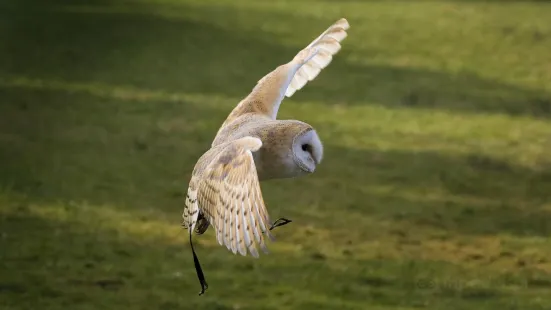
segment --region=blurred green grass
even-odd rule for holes
[[[0,300],[1,309],[92,309],[107,308],[128,309],[549,309],[551,281],[551,93],[551,7],[546,2],[472,1],[187,1],[165,0],[123,1],[39,1],[0,2]],[[326,146],[325,160],[314,175],[300,179],[263,182],[263,191],[271,216],[292,218],[294,222],[276,232],[277,242],[270,244],[271,254],[257,259],[235,256],[217,244],[211,231],[195,240],[210,288],[201,298],[187,239],[179,226],[187,182],[196,160],[207,149],[224,117],[264,74],[286,61],[339,17],[347,17],[352,27],[340,53],[318,78],[282,105],[280,117],[304,120],[317,128]]]

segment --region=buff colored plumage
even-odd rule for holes
[[[224,245],[235,254],[238,250],[240,254],[245,255],[247,250],[254,256],[258,257],[258,252],[253,242],[254,239],[262,248],[266,249],[263,233],[271,236],[266,228],[271,225],[262,197],[252,153],[262,147],[261,139],[250,137],[245,137],[222,144],[209,150],[199,159],[199,163],[193,171],[186,199],[187,212],[183,213],[184,223],[191,223],[191,229],[195,229],[196,233],[201,234],[208,228],[209,223],[215,227],[217,239],[220,245]],[[202,216],[199,220],[200,225],[195,227],[200,212]]]
[[[209,150],[200,157],[193,171],[188,188],[183,215],[183,226],[189,230],[190,238],[193,231],[201,235],[212,225],[215,230],[217,241],[235,254],[259,256],[256,244],[267,254],[266,238],[274,240],[270,229],[277,225],[272,223],[264,202],[259,181],[264,180],[296,177],[313,173],[323,157],[323,146],[315,129],[308,124],[297,120],[276,120],[280,104],[285,96],[290,97],[318,75],[322,69],[328,66],[334,56],[341,48],[340,42],[346,38],[349,25],[346,19],[342,18],[332,25],[287,63],[279,66],[259,80],[249,95],[242,100],[231,112],[218,131]],[[193,249],[196,268],[203,287],[202,294],[207,286]]]

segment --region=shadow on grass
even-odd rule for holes
[[[283,18],[303,29],[312,30],[304,45],[328,25],[328,21],[302,17],[294,17],[275,12],[251,11],[227,7],[221,10],[211,7],[196,7],[185,5],[152,5],[138,4],[131,6],[114,3],[107,5],[100,3],[68,6],[60,5],[41,6],[34,11],[18,6],[4,13],[8,26],[3,35],[8,43],[0,49],[0,66],[4,75],[43,79],[55,79],[86,82],[95,81],[107,84],[128,85],[175,92],[220,94],[238,99],[244,97],[261,77],[282,63],[290,60],[303,45],[290,47],[272,43],[280,38],[275,35],[261,32],[260,27],[244,28],[242,18],[248,16],[256,23]],[[344,43],[343,50],[326,72],[291,100],[315,101],[326,104],[380,104],[393,107],[411,107],[549,117],[551,113],[551,95],[543,91],[531,90],[482,78],[472,73],[452,74],[421,69],[378,65],[366,66],[346,61],[346,55],[351,52]],[[356,39],[351,29],[349,48],[353,48]],[[214,22],[227,26],[223,28]]]
[[[202,106],[201,102],[183,98],[173,101],[163,96],[156,99],[142,100],[134,93],[128,98],[114,95],[107,89],[99,96],[82,91],[51,90],[36,89],[30,90],[24,87],[0,88],[5,105],[0,106],[0,114],[11,121],[0,122],[0,141],[9,147],[0,149],[1,187],[25,193],[45,201],[68,200],[119,204],[133,208],[172,210],[177,218],[181,213],[182,201],[193,166],[201,154],[208,149],[218,126],[226,113]],[[208,114],[212,119],[204,119]]]

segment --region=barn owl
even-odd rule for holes
[[[268,254],[265,239],[275,240],[270,229],[286,224],[291,221],[283,218],[272,224],[263,199],[259,182],[265,180],[297,177],[313,173],[323,157],[323,145],[315,129],[307,123],[297,120],[276,120],[279,107],[284,97],[290,97],[308,82],[312,80],[331,62],[333,57],[341,48],[340,42],[347,37],[348,21],[342,17],[296,55],[290,62],[281,65],[260,79],[250,93],[231,112],[218,131],[209,150],[200,157],[194,168],[188,188],[183,215],[183,227],[188,229],[195,265],[202,289],[199,295],[203,294],[208,286],[191,242],[192,232],[202,234],[212,225],[219,244],[236,254],[259,256],[255,241],[265,254]]]

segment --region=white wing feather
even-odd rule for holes
[[[347,34],[346,30],[350,27],[348,22],[345,18],[341,18],[327,29],[306,47],[297,53],[293,59],[289,62],[279,66],[269,73],[259,79],[249,95],[240,102],[232,111],[226,119],[218,131],[217,136],[234,120],[245,114],[253,113],[267,116],[275,120],[282,100],[286,97],[291,97],[296,91],[301,89],[310,81],[314,79],[319,75],[320,71],[330,64],[334,55],[340,51],[341,47],[340,42],[346,38]],[[216,137],[211,146],[219,145],[223,141]]]
[[[347,34],[346,30],[350,27],[348,22],[346,19],[342,18],[335,23],[313,41],[304,49],[295,56],[298,57],[303,53],[311,49],[316,49],[312,56],[307,59],[303,64],[296,72],[289,84],[285,92],[285,97],[291,97],[296,91],[301,89],[307,82],[312,80],[317,77],[320,72],[331,63],[333,57],[341,48],[340,42],[346,38]]]
[[[271,222],[263,199],[252,152],[257,151],[262,145],[262,141],[258,138],[248,136],[226,143],[218,153],[209,162],[201,173],[193,176],[188,189],[185,208],[183,215],[185,228],[192,230],[196,225],[199,212],[207,219],[210,225],[214,226],[218,243],[233,253],[245,256],[249,252],[254,257],[258,257],[259,253],[254,242],[255,241],[264,253],[269,253],[264,239],[276,240],[269,230]]]

